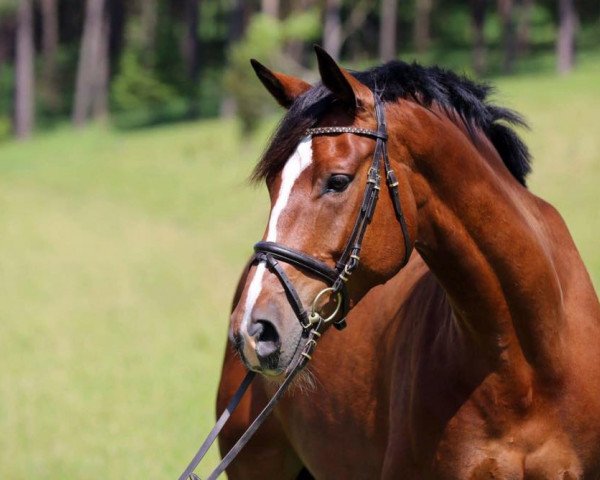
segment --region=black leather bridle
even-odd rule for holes
[[[379,196],[381,180],[380,172],[382,163],[395,214],[402,231],[405,252],[401,267],[405,266],[410,257],[412,246],[398,191],[398,180],[391,166],[387,151],[387,130],[383,105],[379,92],[373,92],[377,130],[354,127],[320,127],[306,129],[306,135],[312,136],[348,133],[373,138],[376,142],[372,163],[368,171],[366,187],[360,209],[351,234],[341,255],[334,268],[314,257],[276,242],[262,241],[255,244],[253,263],[265,263],[269,271],[277,276],[296,316],[304,330],[306,341],[300,353],[290,367],[283,382],[266,406],[206,480],[214,480],[226,469],[266,418],[292,381],[309,360],[326,325],[331,322],[338,329],[344,328],[349,307],[349,301],[346,283],[359,264],[362,245],[367,228],[372,219]],[[178,480],[198,479],[193,472],[216,438],[255,376],[255,372],[248,372],[242,383],[214,427],[205,440],[197,453]],[[329,285],[318,293],[312,303],[309,314],[305,308],[295,288],[279,262],[287,263],[319,278]],[[335,310],[324,317],[319,307],[326,295],[335,300]]]

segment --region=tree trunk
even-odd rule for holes
[[[199,75],[199,39],[198,35],[199,7],[198,0],[186,0],[186,13],[185,17],[186,25],[186,31],[184,43],[184,58],[186,65],[188,77],[192,83],[196,83]]]
[[[59,38],[58,11],[57,4],[57,0],[41,0],[42,26],[42,52],[43,56],[42,75],[42,87],[41,92],[45,102],[53,111],[59,108],[60,99],[57,82],[57,57]]]
[[[279,0],[261,0],[261,10],[262,12],[275,18],[279,18],[280,4]]]
[[[193,117],[198,115],[199,111],[198,98],[197,100],[198,82],[200,75],[200,40],[198,34],[199,13],[199,0],[186,0],[186,16],[185,14],[186,30],[184,40],[184,59],[186,64],[187,74],[191,85],[191,89],[188,108],[189,115]]]
[[[108,0],[107,16],[108,50],[109,60],[108,64],[109,68],[106,74],[110,75],[113,65],[118,64],[123,49],[126,44],[125,33],[127,18],[128,8],[124,0]],[[156,3],[153,1],[145,0],[143,4],[151,4]]]
[[[522,0],[522,12],[521,19],[517,33],[517,56],[521,57],[530,53],[530,31],[533,9],[535,4],[534,0]]]
[[[248,2],[243,0],[236,0],[233,8],[231,12],[231,16],[229,24],[228,45],[230,46],[241,39],[245,32],[249,19],[251,13],[249,7]]]
[[[15,100],[14,125],[15,135],[20,139],[27,139],[33,131],[35,113],[34,56],[33,20],[32,0],[20,0],[17,16],[15,74]]]
[[[342,31],[341,42],[342,47],[351,37],[353,37],[357,31],[363,29],[367,20],[369,13],[374,7],[374,0],[360,0],[356,2],[344,24],[340,27]]]
[[[486,0],[471,0],[471,13],[474,39],[473,44],[473,68],[477,75],[483,75],[487,68],[487,52],[484,32],[486,9]]]
[[[252,12],[250,3],[245,0],[236,0],[233,8],[231,12],[231,19],[229,23],[228,48],[242,39],[245,33]],[[235,116],[237,109],[236,99],[227,93],[221,100],[220,109],[220,117],[229,118]]]
[[[381,23],[379,39],[379,56],[382,61],[389,61],[396,58],[397,17],[397,0],[382,0],[380,14],[380,23]]]
[[[334,59],[338,60],[341,52],[342,42],[342,28],[340,14],[342,0],[326,0],[325,5],[324,34],[323,32],[323,47]]]
[[[516,54],[516,39],[514,13],[514,4],[513,0],[498,0],[498,11],[501,19],[502,27],[503,66],[503,70],[505,73],[509,73],[513,71]]]
[[[77,74],[73,116],[73,121],[76,126],[83,126],[92,114],[102,116],[107,114],[106,100],[107,96],[109,63],[108,58],[108,20],[106,16],[104,0],[87,0],[85,21],[80,50]]]
[[[574,0],[558,0],[559,12],[559,29],[556,44],[557,64],[557,71],[562,74],[566,74],[572,70],[574,65],[575,47],[575,35],[577,20],[575,8],[574,4]]]
[[[141,15],[142,31],[142,42],[145,47],[154,49],[156,28],[158,24],[158,9],[157,0],[147,0],[142,3]]]
[[[105,120],[108,116],[108,97],[109,83],[110,61],[110,24],[107,15],[103,13],[102,18],[100,41],[98,47],[98,59],[96,67],[96,77],[94,83],[93,97],[91,108],[91,118],[95,120]]]
[[[422,53],[426,52],[430,44],[430,18],[433,5],[433,0],[417,0],[414,24],[413,38],[415,47],[418,53]]]
[[[291,74],[295,70],[299,70],[298,66],[303,66],[305,63],[306,42],[297,39],[287,41],[284,47],[284,53],[287,59],[291,60],[289,68],[291,68]],[[291,15],[304,12],[314,6],[316,0],[292,0],[287,4],[288,10],[287,15]]]

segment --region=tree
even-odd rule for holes
[[[91,106],[91,119],[105,119],[108,115],[108,98],[109,84],[110,62],[109,39],[110,41],[110,25],[107,14],[103,14],[101,17],[100,41],[97,47],[97,54],[96,77],[93,83],[93,98]]]
[[[470,0],[474,41],[473,39],[473,69],[478,75],[482,75],[486,70],[487,61],[486,59],[487,55],[484,31],[486,10],[486,0]]]
[[[248,2],[243,0],[235,0],[233,8],[231,9],[230,16],[227,47],[230,46],[241,39],[245,32],[251,13]]]
[[[0,11],[0,70],[3,65],[8,63],[11,55],[10,53],[12,50],[15,38],[15,16],[11,13],[10,15],[5,12]],[[0,7],[2,4],[0,1]]]
[[[142,48],[149,54],[154,49],[156,40],[156,30],[158,22],[158,9],[157,0],[146,0],[141,2],[140,1],[141,11],[140,15],[141,27],[141,38],[138,40]],[[145,62],[147,66],[150,62],[150,60],[146,57]]]
[[[389,61],[396,58],[397,17],[397,0],[381,0],[380,21],[381,23],[379,39],[379,56],[382,61]]]
[[[502,25],[502,36],[503,58],[503,70],[506,74],[512,72],[516,55],[516,39],[514,13],[514,4],[513,0],[498,0],[498,10]]]
[[[185,17],[186,29],[184,39],[183,55],[186,66],[188,78],[191,84],[191,92],[189,104],[189,114],[196,117],[199,108],[197,102],[198,81],[200,73],[200,40],[198,35],[199,9],[199,4],[198,0],[186,0]]]
[[[226,47],[228,51],[238,42],[242,39],[246,30],[251,14],[249,2],[242,0],[235,0],[234,5],[230,13],[230,17],[228,35]],[[219,111],[222,117],[230,117],[234,115],[237,110],[236,99],[228,92],[222,97]]]
[[[31,134],[34,126],[35,114],[34,108],[35,100],[34,69],[33,9],[31,0],[21,0],[17,12],[16,46],[15,67],[15,97],[14,128],[17,138],[22,139],[28,138]]]
[[[574,4],[574,0],[558,0],[559,14],[559,30],[556,42],[556,49],[557,61],[556,65],[558,73],[565,74],[571,71],[574,65],[575,47],[575,34],[577,22],[577,17]]]
[[[341,0],[326,0],[325,5],[325,12],[323,38],[323,47],[334,59],[338,60],[341,52],[342,41],[341,6],[342,2]]]
[[[57,91],[57,58],[59,39],[59,30],[57,0],[41,0],[42,36],[42,53],[43,57],[42,72],[42,94],[45,101],[52,109],[57,109],[59,102],[59,94]]]
[[[353,6],[348,17],[345,21],[341,29],[341,39],[340,43],[342,47],[352,38],[356,41],[357,38],[356,33],[365,27],[370,12],[375,9],[374,0],[358,0]]]
[[[199,60],[199,49],[200,41],[198,35],[199,7],[198,0],[186,0],[185,13],[186,30],[184,40],[184,58],[186,65],[188,76],[192,83],[196,83],[198,79],[200,63]]]
[[[414,23],[413,39],[416,50],[420,53],[424,53],[428,49],[430,42],[430,20],[433,4],[433,0],[416,0],[416,7]]]
[[[317,12],[318,10],[315,6],[316,0],[290,0],[287,5],[287,15],[283,21],[288,23],[288,28],[290,22],[296,25],[291,29],[296,30],[309,17],[305,16],[311,12]],[[306,43],[303,38],[290,38],[286,43],[284,49],[284,53],[290,63],[295,69],[299,69],[305,62]],[[324,26],[324,29],[327,30],[328,26]]]
[[[76,126],[83,126],[89,118],[97,119],[105,117],[108,113],[108,87],[109,65],[109,24],[104,0],[87,0],[84,28],[81,43],[76,82],[76,88],[73,115],[73,121]]]

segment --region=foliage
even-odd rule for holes
[[[540,4],[534,4],[531,14],[531,25],[530,29],[532,45],[537,46],[544,46],[544,45],[553,47],[556,34],[556,28],[552,20],[551,13]]]
[[[0,0],[0,16],[5,15],[11,14],[12,13],[17,9],[19,2],[19,0]]]
[[[173,88],[154,77],[151,72],[144,68],[137,56],[131,51],[126,51],[122,56],[120,70],[119,74],[112,83],[112,90],[114,104],[117,111],[124,111],[148,107],[154,107],[161,106],[170,100],[176,95]]]
[[[280,21],[270,16],[262,14],[254,16],[250,23],[246,34],[242,41],[232,47],[229,56],[229,68],[225,77],[225,84],[231,95],[235,98],[238,110],[238,115],[242,123],[243,132],[248,133],[255,129],[260,118],[274,109],[274,102],[270,99],[257,79],[249,65],[249,58],[255,58],[267,65],[276,65],[290,73],[298,69],[298,65],[291,65],[285,54],[285,46],[287,42],[294,41],[310,42],[318,37],[319,13],[315,10],[310,10],[303,13],[291,15],[284,21]]]
[[[254,78],[247,60],[252,57],[288,73],[306,75],[306,69],[313,66],[309,52],[311,42],[324,43],[324,2],[308,2],[315,7],[307,10],[297,0],[280,0],[280,21],[261,14],[259,1],[224,0],[217,2],[199,2],[199,18],[195,29],[200,43],[198,59],[199,75],[191,75],[184,46],[190,27],[184,0],[133,0],[129,2],[107,1],[110,23],[110,80],[111,116],[117,125],[130,127],[182,120],[195,116],[218,116],[226,97],[236,99],[244,131],[250,131],[259,119],[275,109]],[[45,62],[43,45],[44,9],[35,1],[36,82],[41,92],[37,105],[37,127],[42,130],[65,121],[71,116],[75,80],[85,15],[85,1],[57,0],[59,36],[56,91],[41,91],[45,84],[42,75]],[[418,54],[420,59],[468,71],[471,65],[473,38],[470,3],[457,0],[434,2],[430,17],[431,43],[427,52]],[[376,62],[381,20],[380,2],[341,0],[340,16],[344,41],[341,53],[343,63],[367,65]],[[514,71],[531,65],[546,65],[547,59],[554,54],[558,17],[557,0],[539,0],[534,3],[530,19],[530,46],[519,53]],[[4,77],[13,73],[17,0],[0,0],[0,118],[11,118],[13,105],[13,87]],[[576,4],[580,22],[578,41],[579,55],[598,48],[600,41],[597,0],[578,0]],[[495,2],[487,2],[485,30],[488,74],[496,74],[502,66],[502,27]],[[401,58],[411,58],[414,50],[413,35],[417,19],[415,2],[399,2],[397,51]],[[513,2],[517,32],[526,20],[523,2]],[[364,15],[354,15],[362,8],[366,9]],[[362,18],[357,25],[352,26],[356,18]]]
[[[127,44],[121,56],[116,75],[111,83],[111,98],[113,110],[116,115],[115,122],[120,127],[127,128],[144,126],[176,120],[186,115],[186,97],[190,96],[191,87],[183,74],[183,63],[179,52],[174,24],[164,3],[158,3],[159,16],[155,31],[148,32],[143,30],[148,27],[139,19],[135,18],[129,24],[126,32]]]
[[[0,117],[0,143],[5,140],[9,139],[12,132],[12,126],[10,118],[7,116],[2,116],[4,117]]]
[[[12,132],[12,127],[9,113],[12,108],[10,101],[11,97],[10,92],[12,92],[13,86],[13,70],[12,66],[0,67],[0,142],[7,140]]]

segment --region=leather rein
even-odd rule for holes
[[[360,209],[351,234],[341,255],[334,268],[307,254],[276,242],[260,241],[253,246],[255,252],[252,263],[265,263],[268,270],[277,277],[298,320],[303,328],[303,337],[306,341],[295,361],[288,367],[284,380],[268,403],[206,480],[214,480],[226,469],[262,424],[295,377],[309,361],[320,337],[327,325],[331,323],[340,330],[346,327],[346,317],[349,310],[349,299],[346,283],[359,264],[362,245],[367,228],[372,219],[379,195],[381,180],[380,172],[382,163],[396,218],[401,227],[405,249],[402,267],[408,262],[412,249],[408,228],[401,206],[397,178],[388,158],[387,147],[387,131],[383,103],[378,92],[373,92],[377,124],[377,130],[354,127],[320,127],[306,129],[306,135],[316,136],[346,133],[369,137],[377,140],[372,162],[367,175],[367,182]],[[237,406],[256,375],[255,371],[249,371],[215,425],[188,466],[180,476],[179,480],[200,480],[193,472],[202,459]],[[305,308],[293,284],[279,262],[286,263],[320,278],[329,286],[318,293],[313,301],[309,313]],[[325,316],[319,307],[327,297],[335,301],[334,311]]]

